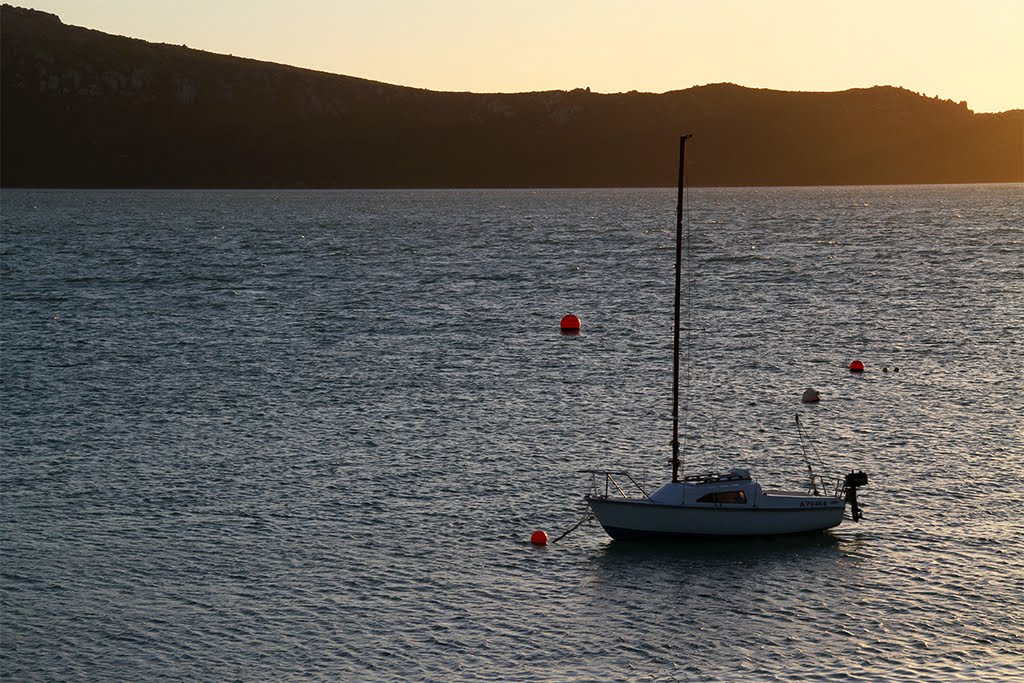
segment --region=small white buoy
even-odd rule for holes
[[[820,397],[819,392],[812,388],[807,388],[802,396],[802,402],[807,403],[812,403],[820,401]]]

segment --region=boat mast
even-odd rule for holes
[[[691,133],[680,136],[679,147],[679,161],[676,220],[675,296],[674,309],[673,387],[673,409],[672,460],[672,482],[676,484],[679,480],[680,457],[679,428],[679,371],[680,337],[681,282],[682,260],[682,232],[685,150],[686,140],[692,137]]]

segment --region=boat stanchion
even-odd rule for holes
[[[868,484],[868,476],[862,471],[856,472],[851,472],[845,476],[845,500],[851,507],[852,518],[854,522],[858,522],[863,518],[863,513],[858,503],[857,496],[857,488]]]

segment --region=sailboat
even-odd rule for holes
[[[800,492],[765,490],[745,468],[733,468],[721,473],[682,475],[680,471],[679,406],[680,311],[683,234],[683,197],[686,141],[693,135],[680,136],[676,234],[673,375],[672,479],[649,493],[627,473],[602,470],[582,470],[595,476],[592,491],[585,498],[594,516],[613,539],[622,540],[773,536],[817,532],[838,526],[843,521],[848,504],[853,520],[859,522],[863,515],[857,500],[857,489],[867,484],[867,475],[863,471],[850,472],[830,486],[814,472],[808,459],[810,481],[808,490]],[[597,481],[604,476],[603,487]]]

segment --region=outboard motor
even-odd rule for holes
[[[857,488],[868,484],[868,476],[862,471],[858,471],[847,474],[844,481],[845,501],[850,504],[852,517],[855,522],[859,522],[863,515],[857,500]]]

